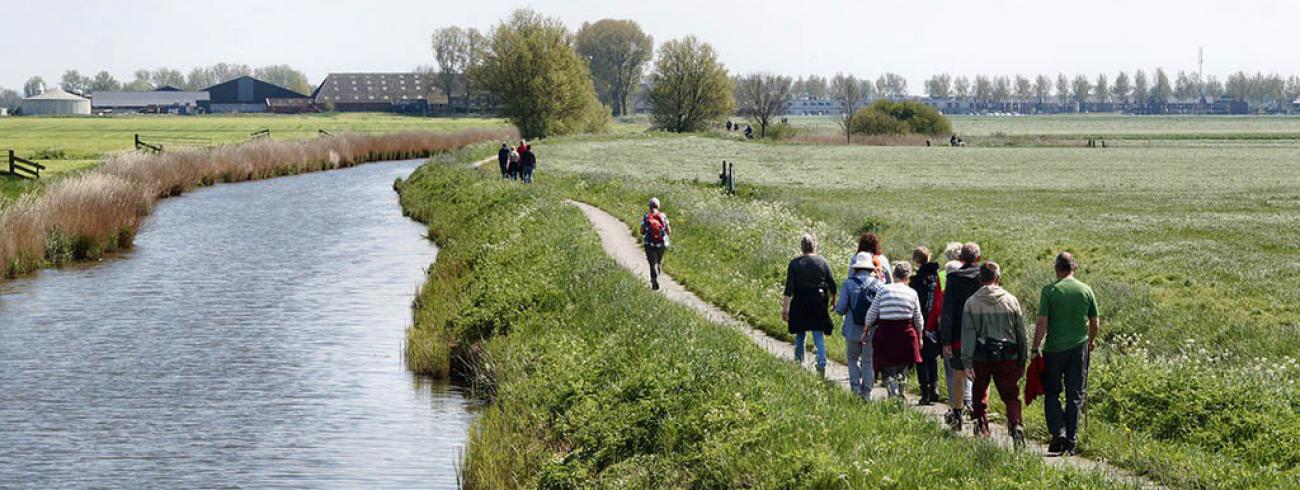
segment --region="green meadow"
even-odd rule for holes
[[[948,241],[976,241],[1005,268],[1007,286],[1034,315],[1039,289],[1052,279],[1051,260],[1059,250],[1073,250],[1082,262],[1081,278],[1097,289],[1104,315],[1101,347],[1094,357],[1084,452],[1173,486],[1200,488],[1287,487],[1300,482],[1300,401],[1295,381],[1300,372],[1300,291],[1284,284],[1300,267],[1300,174],[1293,172],[1296,150],[1249,138],[1189,137],[1169,144],[1158,139],[1140,147],[1092,148],[1064,147],[867,147],[745,142],[719,135],[673,135],[649,133],[562,138],[537,143],[540,161],[538,184],[568,197],[594,203],[634,224],[648,196],[663,198],[676,233],[665,268],[706,299],[778,337],[786,336],[779,318],[780,286],[786,262],[796,253],[799,233],[812,230],[822,238],[824,253],[841,276],[858,233],[871,230],[883,235],[889,257],[904,260],[918,243],[940,251]],[[723,159],[737,162],[738,197],[723,197],[715,183]],[[1045,438],[1040,404],[1028,409],[1030,434]],[[1275,123],[1242,118],[1242,133]],[[831,355],[842,359],[842,342],[832,335]]]

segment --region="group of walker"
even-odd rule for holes
[[[498,161],[502,177],[513,180],[521,180],[525,183],[532,183],[534,171],[537,165],[536,155],[527,141],[521,140],[517,147],[511,148],[508,144],[503,142],[498,152]]]
[[[824,377],[827,363],[824,336],[833,333],[831,311],[843,317],[841,331],[845,341],[850,390],[868,401],[879,375],[890,400],[903,401],[906,375],[916,367],[922,406],[944,401],[938,390],[938,359],[943,359],[949,410],[944,420],[952,431],[961,431],[968,415],[976,436],[989,437],[988,404],[991,383],[1006,407],[1008,429],[1017,447],[1023,446],[1026,438],[1021,415],[1020,379],[1026,378],[1026,404],[1042,394],[1050,441],[1048,453],[1073,454],[1077,451],[1078,424],[1085,398],[1088,361],[1099,330],[1099,310],[1091,288],[1073,276],[1078,267],[1074,255],[1062,251],[1055,259],[1056,280],[1041,288],[1038,319],[1031,339],[1019,300],[1001,286],[1002,268],[994,261],[983,259],[978,243],[951,243],[945,246],[943,272],[924,245],[914,248],[911,263],[890,264],[875,233],[864,233],[859,239],[857,252],[850,258],[848,278],[837,282],[828,263],[819,255],[816,237],[805,233],[800,244],[802,253],[788,264],[781,313],[794,339],[794,359],[802,365],[808,335],[815,345],[817,372]],[[671,229],[657,199],[650,199],[650,211],[642,218],[641,233],[650,269],[652,287],[656,290]]]

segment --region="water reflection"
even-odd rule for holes
[[[162,202],[128,256],[85,267],[46,272],[0,285],[0,487],[338,487],[395,488],[455,486],[455,463],[470,419],[466,399],[453,389],[419,382],[403,369],[400,358],[403,329],[410,321],[410,302],[437,250],[421,237],[424,227],[401,217],[390,183],[419,165],[418,161],[366,165],[351,169],[211,188]]]

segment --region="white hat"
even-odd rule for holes
[[[871,254],[867,252],[859,252],[852,258],[852,269],[865,269],[874,271],[876,268]]]

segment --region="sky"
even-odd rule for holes
[[[797,1],[741,0],[457,0],[70,0],[63,2],[0,0],[0,20],[6,31],[0,42],[0,87],[18,89],[34,74],[54,84],[69,67],[89,76],[104,69],[126,82],[135,69],[165,66],[183,71],[224,61],[255,66],[286,63],[303,71],[316,84],[330,72],[405,71],[433,63],[429,38],[435,28],[452,25],[488,30],[516,8],[527,7],[563,20],[572,30],[601,18],[635,19],[658,42],[693,34],[717,48],[722,62],[734,73],[766,71],[792,75],[848,73],[873,78],[887,71],[907,76],[911,93],[921,93],[924,80],[934,73],[1005,75],[1107,73],[1162,66],[1171,74],[1196,68],[1198,46],[1205,49],[1205,73],[1222,76],[1240,70],[1300,74],[1300,28],[1300,0],[1095,0],[1084,2],[1049,0],[801,0]]]

